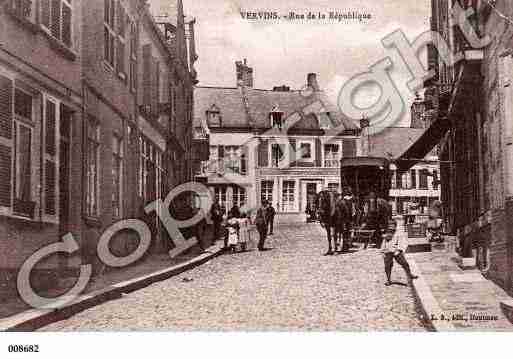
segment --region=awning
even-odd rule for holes
[[[395,162],[399,172],[404,172],[410,169],[414,165],[424,159],[429,152],[439,143],[451,127],[451,118],[457,117],[464,106],[464,98],[473,97],[477,102],[479,96],[476,90],[481,85],[480,68],[483,57],[483,50],[464,50],[464,60],[457,64],[457,69],[458,73],[455,85],[446,108],[441,109],[437,117],[419,139],[408,148]],[[440,104],[442,105],[442,100],[440,97]]]
[[[450,122],[448,118],[444,117],[438,117],[420,137],[417,141],[410,146],[407,151],[402,154],[399,158],[395,160],[398,172],[404,172],[408,170],[418,162],[425,158],[430,151],[440,142],[450,128]]]

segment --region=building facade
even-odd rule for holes
[[[196,59],[193,23],[184,23],[182,2],[178,1],[166,18],[156,22],[145,0],[51,1],[10,0],[2,2],[0,9],[0,141],[0,272],[5,274],[0,280],[3,289],[12,294],[17,271],[24,261],[40,248],[60,240],[63,235],[71,233],[81,249],[68,257],[52,256],[37,265],[35,273],[41,273],[41,278],[35,282],[49,285],[64,274],[75,272],[81,264],[93,264],[96,274],[105,269],[97,257],[96,247],[101,234],[114,223],[125,218],[143,218],[152,229],[153,250],[161,251],[172,245],[161,229],[155,215],[147,217],[143,207],[153,200],[165,197],[170,189],[191,179],[192,171],[184,164],[192,155],[192,95],[197,76],[193,66]],[[119,255],[130,253],[137,245],[137,239],[123,232],[112,240],[113,250]]]
[[[276,87],[272,90],[253,89],[253,70],[246,62],[238,61],[236,65],[237,87],[229,88],[197,87],[195,94],[195,126],[208,135],[210,147],[210,160],[204,161],[196,176],[197,180],[207,183],[226,212],[234,205],[247,209],[255,208],[264,200],[270,201],[283,219],[303,217],[313,195],[325,188],[340,191],[340,158],[345,157],[354,157],[362,154],[358,127],[343,116],[319,88],[315,74],[309,74],[306,83],[308,91],[295,91],[285,86]]]
[[[432,120],[426,136],[419,141],[417,148],[423,147],[427,151],[438,144],[441,162],[442,200],[444,207],[446,226],[460,238],[462,258],[477,258],[477,265],[490,278],[510,292],[513,287],[513,244],[512,240],[513,157],[510,147],[513,130],[511,123],[513,96],[510,85],[513,78],[511,28],[505,18],[513,18],[513,4],[509,1],[456,1],[432,0],[432,29],[438,32],[450,47],[453,57],[460,55],[461,60],[449,63],[438,57],[433,46],[429,52],[429,63],[438,76],[426,83],[426,95]],[[465,9],[472,8],[474,14],[466,22],[467,29],[453,22],[449,14],[455,5]],[[468,39],[469,29],[482,40],[478,46]]]

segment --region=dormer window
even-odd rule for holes
[[[284,113],[280,110],[278,106],[277,105],[273,107],[273,108],[269,114],[269,118],[271,123],[271,127],[276,128],[280,130],[283,128],[283,115]]]
[[[207,121],[209,127],[221,127],[221,117],[220,110],[214,103],[210,108],[210,109],[206,111]]]
[[[333,126],[329,112],[325,112],[327,113],[321,113],[319,116],[319,128],[323,130],[328,130],[333,128]]]

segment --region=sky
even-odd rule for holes
[[[394,65],[390,75],[405,100],[408,108],[415,95],[405,86],[410,76],[397,53],[380,44],[383,37],[395,30],[401,29],[411,41],[429,28],[430,0],[273,0],[183,0],[187,18],[196,18],[196,40],[199,59],[196,65],[200,86],[236,87],[235,70],[235,61],[245,59],[254,69],[255,88],[269,89],[283,84],[298,90],[305,85],[307,73],[317,73],[320,86],[331,94],[335,99],[344,83],[357,74],[368,71],[370,66],[388,56],[392,59]],[[245,20],[240,16],[241,11],[255,12],[262,11],[277,12],[281,15],[293,11],[297,13],[339,12],[344,13],[351,11],[371,14],[371,19],[362,21],[306,20]],[[358,105],[364,107],[376,101],[380,94],[379,88],[370,88],[359,93]],[[153,12],[164,12],[177,0],[150,0]],[[408,125],[410,115],[406,114],[397,125]],[[420,56],[426,55],[421,51]]]

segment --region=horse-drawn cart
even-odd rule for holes
[[[382,198],[388,201],[390,189],[391,179],[390,163],[386,158],[372,157],[355,157],[351,158],[345,158],[341,160],[341,181],[342,187],[351,187],[354,196],[361,201],[372,191],[376,194],[378,198]]]

